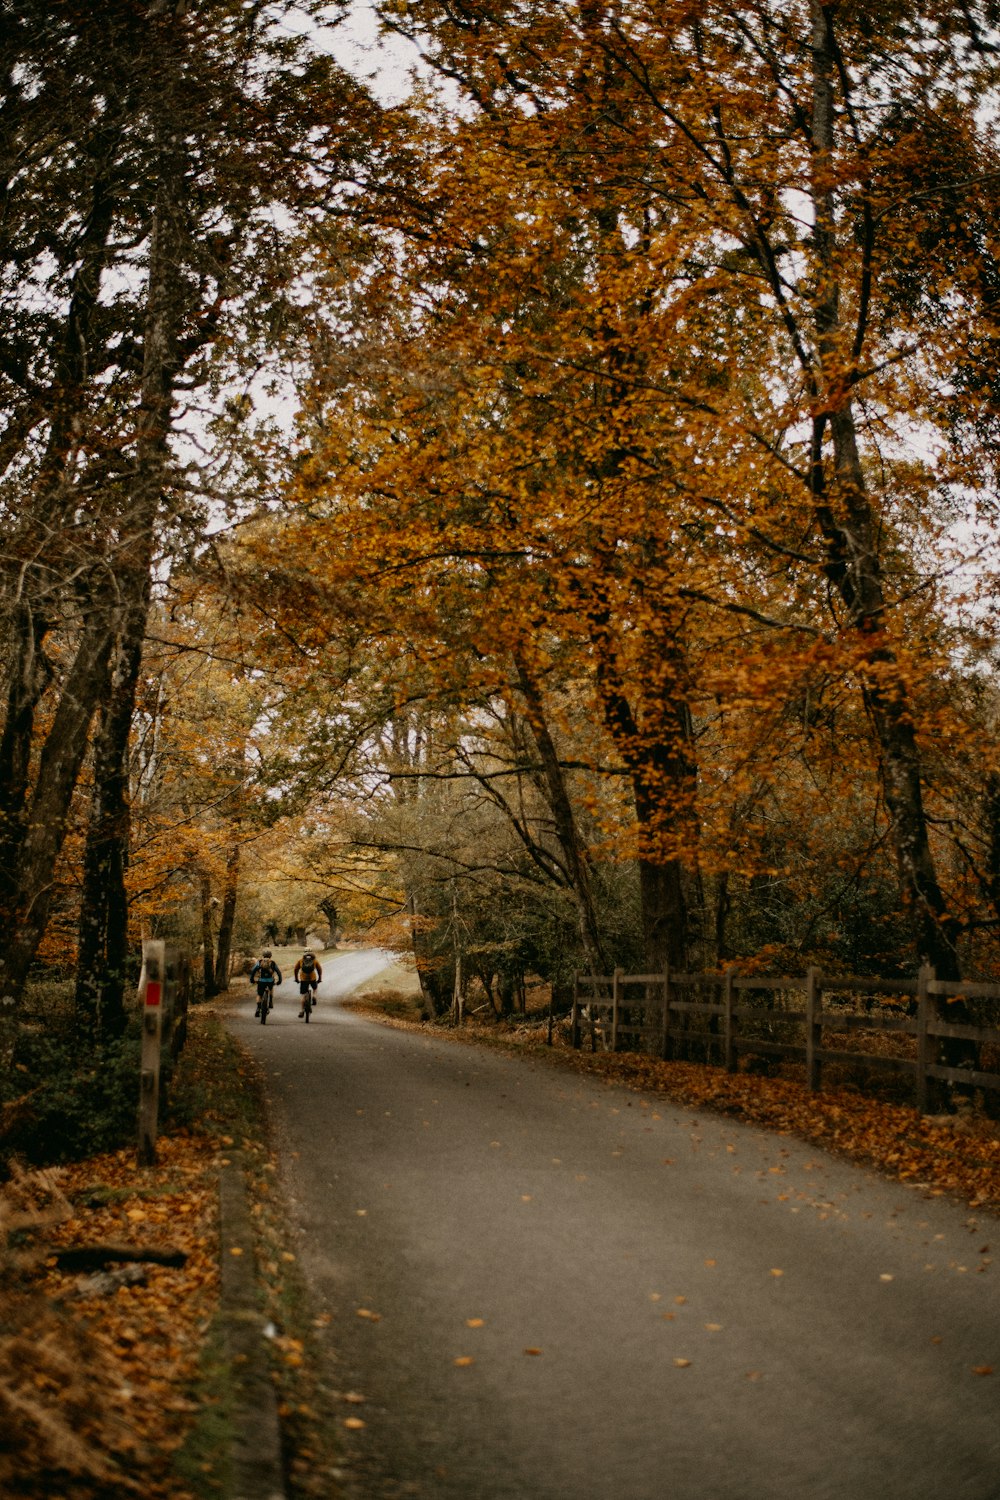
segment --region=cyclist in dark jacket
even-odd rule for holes
[[[259,1017],[265,998],[269,1007],[273,1004],[273,986],[282,982],[282,975],[279,966],[272,956],[271,950],[264,950],[251,971],[249,978],[251,984],[256,983],[258,997],[254,1015]]]

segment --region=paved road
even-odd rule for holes
[[[367,1398],[342,1410],[367,1425],[349,1434],[343,1487],[348,1500],[515,1500],[997,1500],[1000,1495],[1000,1314],[993,1257],[1000,1248],[1000,1223],[832,1160],[796,1141],[591,1081],[552,1066],[374,1025],[344,1011],[332,997],[351,983],[350,964],[378,968],[379,956],[346,955],[328,965],[315,1020],[306,1028],[286,983],[266,1029],[253,1022],[250,1001],[231,1020],[264,1066],[271,1088],[286,1179],[317,1310],[326,1312],[331,1384]]]

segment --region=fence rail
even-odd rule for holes
[[[1000,1091],[1000,1072],[981,1067],[983,1049],[997,1049],[996,1066],[1000,1069],[1000,1028],[990,1023],[960,1024],[947,1020],[942,1009],[952,1002],[980,1002],[979,1008],[991,1011],[990,1021],[1000,1018],[1000,983],[938,981],[926,965],[915,978],[902,980],[825,974],[815,967],[802,976],[747,976],[731,971],[718,975],[689,973],[576,975],[571,1016],[572,1044],[579,1049],[586,1026],[593,1050],[600,1044],[609,1050],[653,1050],[665,1059],[702,1051],[707,1062],[713,1055],[731,1073],[742,1054],[802,1061],[809,1090],[820,1088],[824,1063],[845,1063],[911,1074],[918,1109],[928,1111],[934,1083],[958,1083],[985,1090]],[[907,1053],[865,1052],[831,1044],[831,1039],[863,1031],[913,1039]],[[973,1056],[957,1068],[941,1056],[942,1042],[971,1042]]]

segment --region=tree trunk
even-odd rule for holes
[[[76,1009],[81,1031],[96,1030],[104,1040],[121,1035],[126,1025],[125,990],[129,946],[128,901],[125,879],[129,855],[130,812],[129,793],[129,742],[147,618],[150,553],[148,548],[143,571],[138,577],[121,577],[122,591],[138,594],[125,609],[109,699],[102,716],[94,752],[94,782],[84,861],[78,939]]]
[[[14,607],[9,646],[11,665],[3,732],[0,736],[0,910],[11,906],[15,899],[16,870],[19,851],[25,834],[25,818],[30,786],[30,762],[37,705],[51,676],[51,670],[42,651],[48,625],[26,599],[19,599]]]
[[[55,865],[65,837],[70,801],[84,759],[91,720],[105,692],[112,642],[111,605],[103,580],[104,567],[65,586],[59,572],[58,542],[77,495],[66,471],[77,440],[77,423],[90,370],[91,325],[109,258],[113,198],[106,180],[93,181],[91,209],[74,252],[77,260],[64,329],[55,353],[54,376],[42,398],[50,425],[34,493],[22,513],[23,554],[15,545],[10,554],[26,558],[14,584],[6,713],[0,743],[0,931],[5,937],[0,959],[0,1027],[6,1032],[0,1045],[5,1053],[13,1043],[13,1005],[47,926]],[[42,649],[51,625],[43,601],[74,588],[72,606],[83,618],[74,658],[59,686],[59,697],[40,755],[34,789],[30,790],[30,767],[39,701],[55,674]],[[110,157],[120,136],[120,125],[110,126],[106,145]],[[51,547],[37,551],[39,532],[53,539]],[[68,571],[75,576],[77,560]]]
[[[179,278],[184,235],[181,201],[184,186],[182,158],[165,130],[151,228],[140,397],[135,426],[135,464],[120,530],[123,537],[114,563],[120,598],[117,660],[110,702],[104,714],[95,754],[95,779],[87,841],[79,933],[77,1012],[82,1021],[92,1021],[95,1008],[102,1037],[119,1035],[125,1024],[124,989],[128,939],[128,900],[125,880],[130,844],[129,745],[149,610],[155,527],[170,469],[167,441],[177,366],[177,342],[183,309]]]
[[[547,723],[541,691],[531,672],[523,649],[517,647],[513,653],[518,685],[526,706],[525,718],[530,730],[541,762],[546,794],[577,912],[578,928],[587,963],[593,973],[604,973],[607,965],[593,894],[590,872],[562,767]]]
[[[202,872],[200,879],[203,981],[205,998],[210,999],[216,994],[214,953],[215,949],[212,921],[212,904],[211,881],[207,872]]]
[[[13,1017],[13,1007],[46,928],[53,891],[53,870],[65,836],[71,801],[87,749],[89,730],[94,713],[107,692],[112,635],[109,623],[110,602],[94,599],[83,622],[79,642],[41,756],[8,898],[0,912],[0,929],[6,936],[0,951],[0,1026]],[[0,1043],[5,1048],[11,1040],[8,1034]]]
[[[226,875],[221,912],[214,977],[214,993],[222,993],[228,990],[229,984],[232,942],[238,898],[240,861],[241,851],[239,843],[234,841],[229,850],[227,858]]]
[[[849,362],[840,312],[834,189],[834,131],[837,60],[831,13],[819,0],[811,0],[813,73],[813,133],[812,192],[816,223],[814,236],[819,270],[815,318],[819,359],[815,373],[812,484],[818,519],[826,547],[826,572],[846,606],[850,627],[871,642],[863,688],[864,701],[881,751],[881,777],[904,897],[911,916],[918,960],[931,963],[940,979],[957,979],[960,975],[955,926],[948,916],[931,849],[922,797],[922,766],[914,729],[908,684],[886,633],[884,582],[877,546],[878,523],[868,494],[858,446],[851,392],[857,359]],[[828,428],[834,445],[832,485],[826,475],[823,445]]]
[[[665,964],[683,971],[688,963],[688,910],[684,887],[684,854],[693,859],[698,843],[696,816],[696,764],[693,755],[690,713],[680,687],[683,677],[683,654],[666,621],[651,639],[649,649],[662,689],[658,722],[645,729],[636,718],[617,667],[615,646],[608,617],[603,612],[594,618],[598,686],[607,728],[631,776],[639,841],[639,875],[645,961],[650,972],[662,972]]]

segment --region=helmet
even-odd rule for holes
[[[314,959],[314,955],[311,951],[307,951],[303,954],[303,958],[308,961]]]
[[[265,949],[262,955],[263,958],[271,958],[272,956],[271,950]]]

